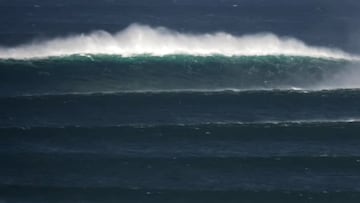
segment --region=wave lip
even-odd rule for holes
[[[303,42],[294,38],[288,37],[280,37],[270,33],[266,33],[240,36],[235,36],[224,32],[220,32],[208,34],[196,34],[181,33],[162,27],[151,27],[146,25],[132,24],[126,29],[115,34],[111,34],[104,31],[96,31],[89,34],[84,34],[76,35],[64,38],[58,38],[40,42],[35,42],[15,47],[7,47],[0,48],[0,59],[14,59],[23,60],[37,58],[41,58],[65,56],[80,54],[87,54],[96,55],[100,54],[109,55],[118,55],[124,57],[129,57],[139,55],[144,55],[161,56],[179,54],[203,56],[217,55],[232,56],[256,56],[277,55],[300,56],[319,58],[328,58],[352,60],[358,60],[358,57],[337,49],[333,49],[321,47],[309,46]]]

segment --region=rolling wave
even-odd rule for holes
[[[303,56],[319,58],[329,58],[355,60],[359,58],[358,57],[337,49],[333,49],[321,47],[310,46],[299,40],[289,37],[280,37],[273,34],[267,33],[240,36],[236,36],[223,32],[203,34],[197,34],[181,33],[162,27],[152,27],[144,25],[132,24],[126,29],[115,34],[111,34],[104,31],[98,31],[88,34],[83,34],[31,43],[15,47],[4,47],[0,49],[0,59],[17,59],[22,60],[36,58],[41,58],[65,56],[80,54],[105,55],[119,55],[124,57],[128,57],[147,54],[147,55],[160,56],[179,54],[202,56],[216,55],[231,56],[255,56],[274,55]]]
[[[0,153],[13,154],[44,154],[53,155],[70,154],[79,155],[84,154],[136,158],[170,158],[174,157],[183,158],[187,157],[218,158],[240,157],[244,158],[259,157],[335,157],[341,156],[360,157],[360,152],[359,148],[360,140],[358,133],[360,129],[360,122],[338,122],[320,121],[306,122],[294,123],[289,122],[271,123],[240,124],[230,123],[212,123],[200,125],[170,125],[136,126],[82,127],[71,126],[59,127],[0,128],[0,134],[2,134],[2,141],[0,145]]]
[[[19,127],[38,126],[43,127],[80,126],[84,127],[101,126],[146,125],[169,125],[176,124],[193,125],[207,123],[253,123],[276,122],[343,121],[351,122],[359,120],[360,116],[359,102],[360,98],[360,90],[339,90],[337,91],[305,92],[283,91],[219,92],[212,93],[190,92],[175,92],[154,94],[150,93],[141,94],[135,93],[79,95],[71,95],[15,97],[8,97],[0,98],[0,106],[5,107],[0,110],[0,127]]]
[[[43,59],[19,60],[0,60],[0,96],[11,96],[45,94],[94,93],[115,92],[138,92],[205,91],[227,91],[272,90],[276,89],[285,90],[302,90],[307,91],[311,90],[359,88],[360,84],[358,77],[360,73],[357,62],[339,59],[329,59],[293,56],[235,56],[231,57],[219,56],[170,55],[162,57],[145,55],[126,58],[112,55],[74,55],[65,57],[54,57]]]

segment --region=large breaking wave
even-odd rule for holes
[[[358,59],[357,57],[340,50],[321,47],[308,46],[302,41],[289,37],[280,37],[273,34],[267,33],[239,36],[235,36],[224,32],[220,32],[208,34],[199,34],[181,33],[162,27],[152,27],[144,25],[132,24],[126,29],[115,34],[111,34],[104,31],[96,31],[92,33],[71,36],[67,37],[35,42],[15,47],[6,47],[0,48],[0,59],[24,59],[66,56],[79,54],[106,55],[119,55],[125,57],[148,54],[153,56],[176,55],[184,55],[207,56],[212,55],[235,56],[258,56],[273,55],[302,56],[318,58],[353,59]]]
[[[268,90],[276,89],[295,90],[351,89],[360,87],[359,56],[336,49],[321,47],[310,46],[299,40],[288,37],[279,37],[273,34],[261,34],[237,36],[222,32],[206,34],[199,34],[181,33],[162,27],[152,27],[144,25],[134,24],[124,30],[114,34],[101,31],[85,34],[34,42],[16,47],[0,47],[0,96],[12,96],[42,94],[95,93],[133,91],[179,91]]]

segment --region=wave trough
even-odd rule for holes
[[[280,37],[274,34],[268,33],[255,34],[251,35],[236,36],[223,32],[212,33],[208,34],[197,34],[181,33],[162,27],[151,27],[146,25],[132,24],[126,29],[115,34],[111,34],[104,31],[96,31],[89,34],[81,34],[63,38],[59,38],[12,47],[4,47],[0,48],[0,59],[12,59],[23,60],[37,58],[41,58],[65,56],[80,54],[105,55],[118,55],[124,57],[128,57],[140,55],[162,56],[169,55],[184,55],[207,56],[215,55],[232,56],[260,56],[275,55],[298,56],[321,58],[328,58],[352,60],[358,60],[358,57],[340,50],[321,47],[309,46],[297,39],[289,37]]]

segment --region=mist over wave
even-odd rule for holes
[[[297,39],[289,37],[280,37],[274,34],[268,33],[264,33],[240,36],[235,36],[224,32],[220,32],[207,34],[199,34],[181,33],[162,27],[151,27],[146,25],[132,24],[127,28],[115,34],[111,34],[104,31],[96,31],[89,34],[82,34],[66,37],[34,42],[16,47],[4,47],[0,48],[0,59],[24,59],[41,58],[73,55],[77,54],[108,55],[118,55],[124,57],[140,55],[162,56],[178,54],[185,55],[208,56],[212,55],[235,56],[257,56],[276,55],[301,56],[319,58],[328,58],[352,60],[358,57],[340,50],[321,47],[310,46]]]
[[[335,74],[329,77],[324,80],[320,81],[318,85],[314,86],[318,89],[359,89],[360,87],[360,63],[352,63],[343,67]]]

